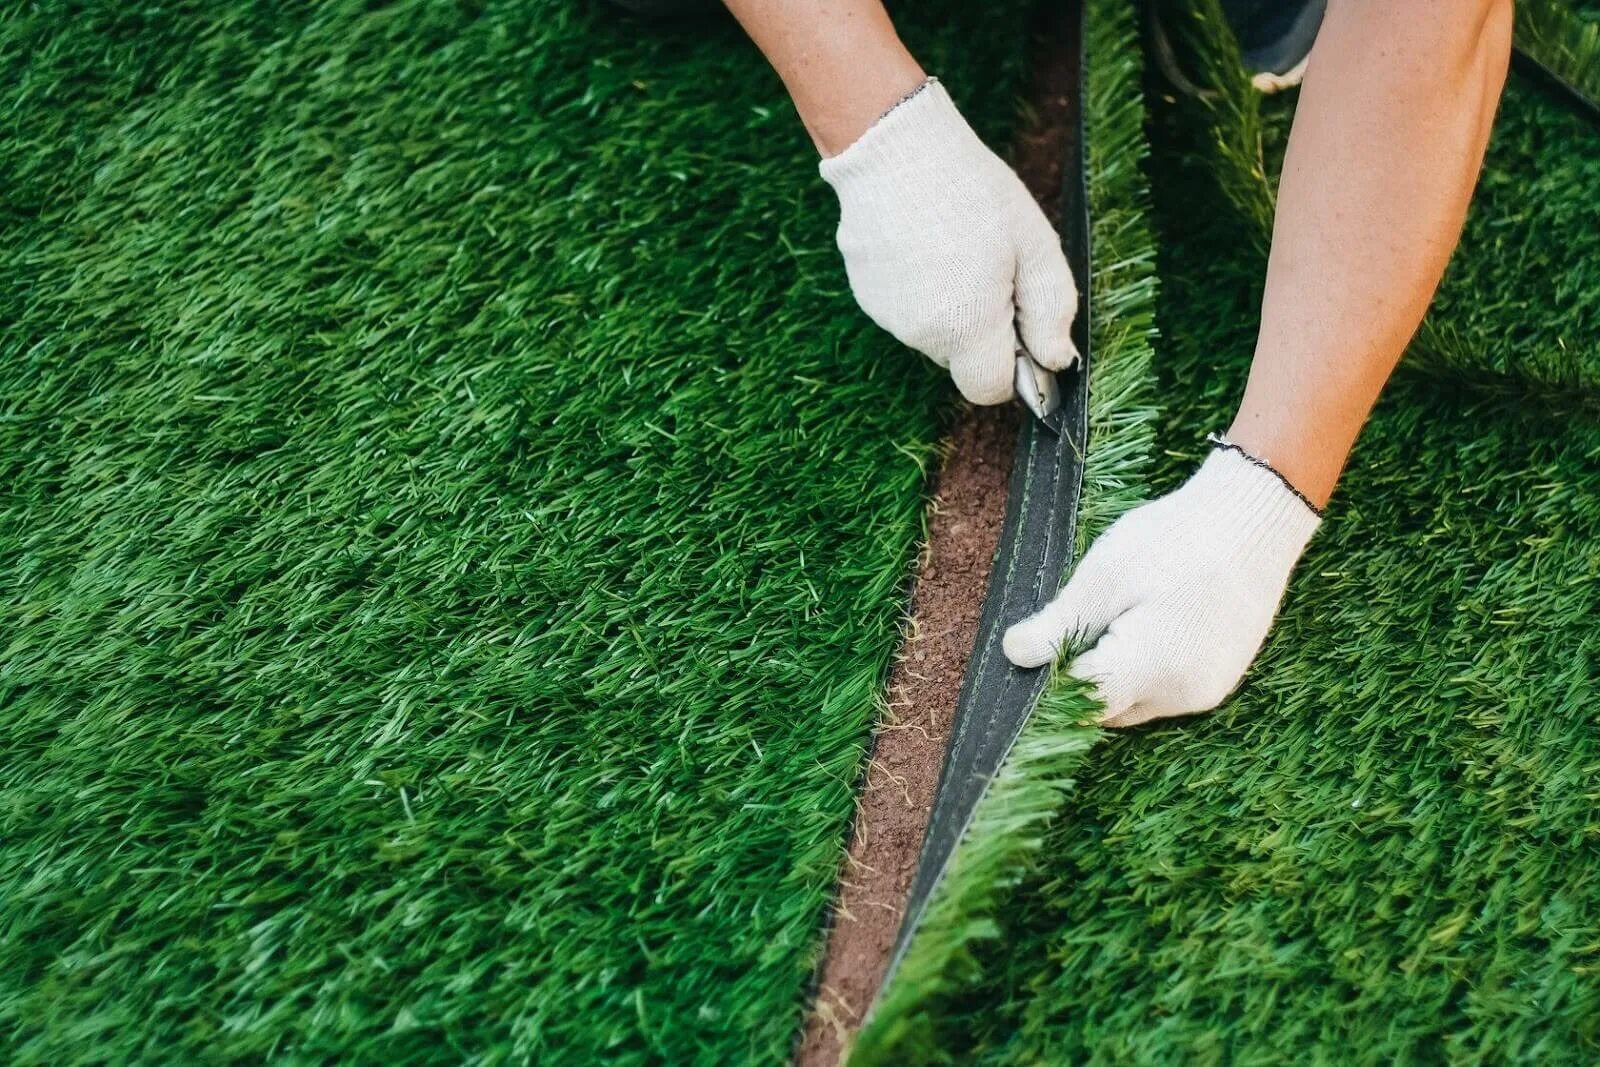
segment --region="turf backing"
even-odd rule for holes
[[[779,1062],[793,1038],[920,523],[921,491],[949,385],[856,312],[831,243],[835,210],[777,81],[726,21],[657,32],[589,3],[195,4],[34,4],[6,18],[0,38],[5,293],[0,319],[0,1060],[17,1063],[243,1060],[323,1061]],[[903,14],[916,48],[996,142],[1014,109],[1026,19],[927,3]]]
[[[1541,400],[1439,375],[1434,368],[1395,381],[1362,438],[1324,526],[1297,574],[1275,633],[1241,693],[1210,717],[1114,735],[1079,765],[1076,788],[1042,843],[1039,868],[1005,904],[1002,927],[976,964],[984,978],[940,1019],[938,1055],[953,1062],[1239,1063],[1591,1062],[1600,1050],[1600,859],[1594,813],[1600,752],[1594,728],[1600,661],[1600,422],[1581,416],[1554,418]],[[1215,182],[1215,159],[1187,108],[1160,106],[1152,136],[1162,284],[1158,368],[1166,401],[1151,490],[1174,488],[1204,452],[1203,432],[1225,425],[1248,369],[1260,283],[1259,261]],[[1547,286],[1582,285],[1585,267],[1560,258],[1568,233],[1548,232],[1529,242]],[[1503,173],[1504,182],[1542,182],[1585,146],[1554,139],[1531,146],[1533,171]],[[1594,201],[1594,184],[1538,187],[1563,210]],[[1516,331],[1541,304],[1504,313],[1501,331]],[[1515,106],[1553,107],[1530,97]]]

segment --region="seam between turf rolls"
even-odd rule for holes
[[[975,647],[977,654],[970,662],[964,678],[950,744],[944,760],[906,912],[880,991],[888,985],[919,924],[921,914],[970,822],[972,811],[968,811],[944,856],[933,869],[925,867],[931,848],[938,847],[939,836],[935,833],[941,808],[950,804],[949,779],[957,772],[974,736],[973,691],[987,667],[998,644],[994,635],[1001,630],[1019,562],[1020,548],[1014,536],[1015,528],[1028,510],[1037,455],[1037,437],[1024,422],[1022,430],[1026,447],[1013,482],[1021,485],[1022,493],[1013,503],[1000,546],[1006,557],[996,560],[1004,568],[991,571],[990,588],[998,575],[1002,575],[998,602],[986,596],[984,615],[994,614],[988,625],[979,629]],[[990,707],[991,714],[1008,693],[1012,679],[1009,675]],[[1007,534],[1013,535],[1009,545],[1006,541]]]
[[[1160,407],[1153,370],[1155,242],[1144,219],[1148,192],[1141,170],[1145,110],[1135,11],[1117,0],[1090,0],[1070,16],[1077,25],[1078,94],[1062,93],[1062,103],[1082,99],[1077,123],[1083,155],[1079,191],[1094,214],[1092,229],[1095,269],[1083,272],[1095,314],[1081,313],[1094,338],[1087,431],[1070,545],[1058,540],[1068,532],[1058,528],[1052,552],[1081,555],[1094,535],[1145,499]],[[852,1048],[850,1062],[865,1067],[938,1060],[948,1009],[960,1015],[971,1005],[961,1001],[989,961],[974,955],[982,943],[997,949],[1007,922],[1005,896],[1045,846],[1043,834],[1062,811],[1079,766],[1102,734],[1092,723],[1098,706],[1084,685],[1057,666],[1048,672],[1040,694],[973,813],[970,826],[918,922],[917,931]],[[1071,222],[1089,223],[1081,216],[1062,220],[1069,261],[1078,270],[1084,247]],[[1070,145],[1056,146],[1066,164],[1065,211],[1073,213]],[[1063,400],[1078,398],[1078,382],[1062,381]],[[1244,471],[1259,488],[1276,490],[1267,476]],[[1035,535],[1027,551],[1038,550],[1043,539]]]
[[[1049,670],[1016,668],[998,652],[1005,628],[1043,605],[1052,572],[1060,586],[1075,552],[1088,434],[1088,384],[1091,368],[1088,197],[1084,126],[1084,12],[1080,10],[1078,87],[1073,102],[1072,134],[1062,195],[1068,202],[1062,218],[1063,240],[1074,274],[1083,280],[1078,293],[1079,314],[1073,328],[1083,357],[1071,371],[1060,433],[1047,436],[1034,418],[1024,416],[1006,508],[1006,521],[982,612],[978,638],[963,682],[952,731],[906,907],[879,997],[892,981],[994,778],[1003,768],[1046,688]],[[986,682],[998,655],[1003,675]],[[1028,597],[1027,612],[1018,611],[1019,591]],[[1031,553],[1036,561],[1030,573],[1025,558]]]

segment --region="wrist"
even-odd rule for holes
[[[1229,462],[1236,464],[1240,460],[1271,478],[1264,478],[1252,473],[1249,477],[1257,484],[1257,496],[1275,495],[1278,490],[1285,491],[1297,500],[1320,521],[1323,514],[1323,507],[1313,502],[1293,482],[1274,466],[1227,436],[1213,433],[1207,435],[1207,440],[1213,447],[1213,453],[1225,453],[1237,458]],[[1278,484],[1275,489],[1272,484],[1272,480]]]
[[[973,163],[967,156],[972,151],[985,151],[938,79],[927,78],[894,102],[871,126],[843,151],[820,161],[819,173],[840,195],[842,203],[855,192],[877,189],[886,181],[902,189],[928,184],[912,180],[917,176],[940,175],[933,184],[948,184],[952,171],[972,173]],[[905,220],[895,220],[892,225],[903,225]],[[886,210],[880,204],[874,210]]]
[[[1320,433],[1267,413],[1257,411],[1247,402],[1241,406],[1223,439],[1264,463],[1312,506],[1319,510],[1327,506],[1354,438],[1331,433]]]
[[[841,41],[826,41],[797,68],[783,75],[799,116],[818,151],[826,159],[837,155],[854,143],[884,115],[927,80],[924,70],[896,38],[888,41],[860,41],[848,38]]]

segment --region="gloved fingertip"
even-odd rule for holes
[[[1103,725],[1109,725],[1133,707],[1138,695],[1127,665],[1119,659],[1119,643],[1103,644],[1077,657],[1068,668],[1070,674],[1090,684],[1093,688],[1093,695],[1104,707],[1098,721]]]
[[[1157,707],[1147,704],[1137,704],[1126,708],[1115,714],[1107,713],[1100,718],[1099,725],[1111,729],[1125,729],[1142,725],[1154,720],[1165,717]]]
[[[1103,710],[1098,719],[1098,725],[1115,728],[1136,724],[1125,720],[1138,713],[1134,702],[1117,687],[1114,681],[1108,679],[1094,684],[1093,696],[1103,704]]]
[[[1053,661],[1059,654],[1064,635],[1054,621],[1042,612],[1008,628],[1002,638],[1003,651],[1010,662],[1019,667],[1030,668],[1043,666]]]
[[[1069,336],[1061,335],[1057,339],[1035,346],[1030,346],[1029,353],[1036,362],[1052,371],[1061,371],[1066,370],[1078,364],[1081,355]]]
[[[963,396],[972,403],[986,406],[1000,404],[1013,398],[1015,367],[1010,344],[1000,346],[998,352],[976,353],[952,360],[950,368],[952,379]]]

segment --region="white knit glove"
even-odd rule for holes
[[[881,327],[950,371],[956,386],[972,402],[992,405],[1012,397],[1017,334],[1037,362],[1055,371],[1070,366],[1078,356],[1069,335],[1078,296],[1057,235],[1016,174],[980,140],[959,113],[942,84],[932,79],[887,113],[844,152],[819,164],[822,176],[836,190],[842,210],[837,236],[853,293],[862,309]]]
[[[1102,724],[1117,727],[1210,710],[1232,693],[1264,642],[1296,562],[1321,521],[1318,512],[1275,471],[1232,445],[1221,442],[1182,488],[1124,514],[1094,543],[1058,596],[1037,614],[1008,628],[1003,647],[1011,662],[1029,668],[1050,663],[1064,646],[1099,641],[1070,664],[1071,673],[1093,683],[1105,708]]]

